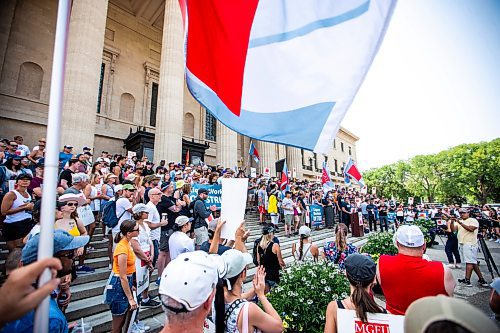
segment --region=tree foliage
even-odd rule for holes
[[[419,155],[405,161],[401,161],[364,172],[364,178],[369,188],[376,187],[379,196],[406,201],[407,197],[421,197],[430,202],[440,201],[447,203],[462,203],[466,202],[483,204],[489,202],[500,202],[500,138],[491,141],[472,144],[465,144],[457,146],[433,155]]]

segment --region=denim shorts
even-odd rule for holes
[[[119,276],[112,276],[109,282],[106,286],[106,291],[105,304],[109,305],[111,312],[112,316],[119,316],[123,315],[128,311],[129,307],[129,302],[127,297],[123,290]],[[130,289],[132,289],[133,281],[133,276],[131,275],[127,277],[129,284]]]

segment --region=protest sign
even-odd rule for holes
[[[360,197],[356,197],[355,200],[356,207],[360,207],[361,203],[361,199]]]
[[[404,333],[404,316],[395,315],[379,313],[375,314],[369,313],[367,315],[367,322],[363,322],[358,318],[356,317],[356,313],[354,310],[338,309],[337,316],[337,332],[350,333],[369,333],[373,332],[382,333]]]
[[[252,167],[250,169],[250,174],[252,178],[258,177],[257,176],[257,169]]]
[[[189,195],[190,200],[193,201],[198,195],[198,190],[201,188],[206,188],[209,193],[208,197],[205,201],[205,204],[208,209],[211,205],[215,205],[218,211],[219,210],[221,209],[221,194],[222,192],[221,185],[211,185],[197,184],[197,183],[192,185],[192,187],[191,191]]]
[[[86,226],[94,222],[95,220],[95,218],[91,209],[89,205],[85,205],[77,208],[77,211],[79,219],[81,220],[84,226]]]
[[[375,195],[376,193],[376,187],[372,187],[372,195]]]
[[[139,295],[143,291],[147,289],[149,285],[149,272],[147,264],[143,260],[137,259],[136,260],[136,270],[137,288],[137,292]]]
[[[408,203],[409,205],[413,205],[414,201],[414,198],[412,197],[408,197]]]
[[[292,178],[297,178],[297,173],[296,168],[293,168],[292,171]]]
[[[263,176],[268,178],[272,177],[270,175],[270,168],[266,167],[265,169],[264,167]]]
[[[234,240],[235,232],[244,219],[247,198],[248,182],[248,178],[223,178],[221,182],[222,184],[221,207],[221,220],[226,222],[221,231],[221,238]]]
[[[311,226],[318,226],[322,225],[323,217],[323,207],[318,205],[310,205],[309,208],[310,216]]]
[[[358,215],[359,226],[363,226],[364,223],[363,218],[362,212],[359,212],[357,213]]]
[[[131,158],[136,156],[136,152],[131,151],[127,151],[127,155],[128,159],[132,159]]]

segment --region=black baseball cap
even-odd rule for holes
[[[353,280],[357,282],[364,282],[371,281],[374,279],[376,272],[376,265],[372,259],[369,256],[355,253],[347,256],[347,258],[344,263],[347,275]]]
[[[207,194],[209,193],[207,189],[205,188],[200,188],[198,191],[198,195],[202,194],[203,193]]]

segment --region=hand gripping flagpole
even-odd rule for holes
[[[44,183],[42,195],[43,201],[40,220],[41,228],[38,252],[38,260],[51,257],[53,256],[53,242],[56,199],[57,183],[59,163],[60,130],[63,101],[66,56],[70,17],[72,0],[59,0],[55,37],[50,93],[47,132],[46,136],[47,140],[45,162]],[[49,323],[49,296],[42,301],[35,311],[34,332],[41,333],[48,333]],[[50,281],[52,277],[49,269],[45,269],[39,280],[39,287]]]

